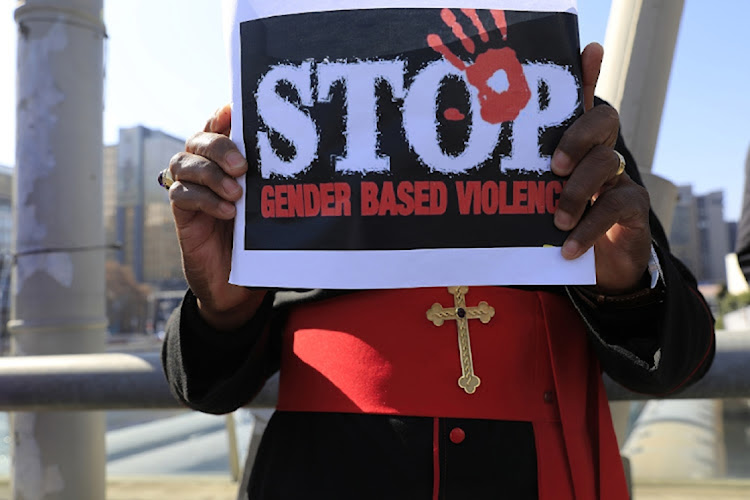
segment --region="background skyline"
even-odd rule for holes
[[[652,171],[679,185],[691,184],[695,193],[702,194],[719,190],[724,192],[725,220],[738,220],[741,210],[745,161],[750,141],[750,96],[747,89],[750,81],[750,65],[745,63],[750,52],[745,23],[750,17],[750,3],[742,0],[716,0],[708,10],[704,2],[686,0]],[[140,124],[185,139],[200,129],[214,110],[230,100],[229,70],[223,36],[220,3],[213,0],[132,0],[125,2],[104,1],[104,15],[109,37],[105,45],[106,69],[104,115],[104,144],[117,143],[119,128]],[[0,9],[0,73],[6,76],[0,80],[0,164],[12,166],[15,162],[15,86],[16,26],[13,17],[16,2],[4,2]],[[581,46],[593,41],[604,44],[610,1],[578,0]]]

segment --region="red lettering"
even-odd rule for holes
[[[482,186],[482,210],[484,214],[491,215],[498,212],[498,206],[499,202],[498,197],[498,186],[493,182],[485,182]]]
[[[363,181],[361,184],[361,216],[370,216],[378,214],[378,187],[376,183],[368,181]]]
[[[320,199],[318,186],[314,184],[305,184],[303,187],[305,210],[305,216],[308,217],[317,216],[320,212]]]
[[[340,182],[334,184],[335,192],[336,215],[339,216],[343,215],[347,216],[351,216],[351,188],[349,184]]]
[[[404,181],[399,183],[397,190],[397,195],[398,199],[402,204],[398,207],[399,215],[404,216],[411,215],[414,211],[414,199],[413,195],[414,191],[414,185],[409,181]]]
[[[415,215],[429,215],[430,211],[429,206],[424,205],[429,202],[429,181],[417,181],[415,184]]]
[[[441,215],[445,213],[447,208],[447,188],[443,182],[433,181],[430,184],[430,215]]]
[[[441,215],[446,213],[448,205],[448,189],[445,183],[441,181],[402,181],[395,185],[390,181],[386,181],[380,186],[373,182],[361,182],[361,215],[366,216],[377,215],[382,216]]]
[[[289,217],[289,212],[287,202],[287,190],[288,186],[284,185],[277,185],[275,188],[275,209],[276,217],[282,218]]]
[[[378,216],[391,215],[398,215],[398,207],[396,203],[396,197],[392,181],[387,181],[383,183],[381,190],[380,205],[378,212]]]
[[[266,185],[261,188],[261,215],[265,218],[313,217],[318,215],[331,216],[351,215],[351,187],[346,183],[324,183],[322,184]]]
[[[321,214],[321,216],[331,216],[335,215],[335,211],[333,205],[335,201],[334,194],[334,187],[333,183],[321,183],[320,186]]]
[[[463,182],[456,182],[459,207],[459,212],[463,215],[468,215],[473,201],[473,214],[477,215],[481,213],[481,181],[470,181],[466,183],[466,190],[463,189]]]
[[[511,203],[508,202],[508,191],[509,187],[505,181],[500,181],[500,202],[499,213],[506,214],[519,214],[526,213],[527,208],[525,205],[521,206],[517,198],[520,197],[524,201],[526,200],[525,191],[527,182],[523,181],[518,181],[512,182],[510,187],[513,191],[513,198]],[[516,186],[519,182],[523,185]],[[521,194],[521,190],[523,190],[523,194]]]
[[[499,193],[499,203],[498,212],[502,214],[504,213],[508,213],[507,194],[507,181],[498,181]]]
[[[272,218],[275,216],[274,207],[274,197],[273,193],[274,191],[273,186],[267,185],[262,187],[261,194],[261,214],[263,218]]]
[[[546,213],[545,196],[545,182],[541,181],[535,182],[531,180],[528,184],[528,213],[537,213],[542,214]]]
[[[292,217],[305,217],[304,207],[303,188],[302,184],[292,185],[288,186],[288,194],[289,216]]]
[[[516,181],[512,183],[513,185],[513,202],[511,208],[512,211],[508,213],[517,214],[522,214],[527,213],[526,203],[527,199],[526,191],[528,182],[524,181]]]

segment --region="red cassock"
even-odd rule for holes
[[[458,321],[448,319],[439,327],[426,316],[436,302],[454,316],[460,308],[446,288],[369,291],[301,305],[291,311],[284,332],[278,410],[296,412],[334,412],[425,417],[442,418],[465,418],[532,423],[535,441],[539,495],[540,500],[589,499],[624,500],[628,498],[624,474],[597,359],[589,345],[582,320],[566,297],[543,291],[530,291],[499,287],[470,287],[465,299],[466,311],[485,301],[495,312],[486,324],[478,319],[467,319],[472,368],[481,383],[472,394],[467,393],[457,382],[464,372],[459,352]],[[434,492],[440,491],[439,469],[436,465]],[[436,458],[439,452],[436,438],[434,445]]]

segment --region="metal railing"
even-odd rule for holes
[[[62,410],[73,411],[135,409],[169,409],[182,407],[181,403],[172,396],[162,369],[159,353],[107,353],[103,354],[10,357],[0,358],[0,411],[31,411]],[[275,407],[278,389],[278,378],[271,378],[250,407]]]
[[[162,368],[159,353],[107,353],[101,354],[13,357],[0,358],[0,411],[91,410],[180,408],[181,404],[171,395]],[[750,331],[730,335],[719,332],[717,336],[717,351],[713,366],[702,380],[683,391],[666,397],[672,399],[709,399],[750,398]],[[275,407],[278,390],[278,376],[273,376],[248,407],[269,408]],[[653,396],[631,392],[605,377],[605,384],[609,398],[614,401],[655,399]]]

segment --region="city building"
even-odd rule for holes
[[[679,194],[674,213],[670,236],[669,240],[672,252],[676,256],[697,276],[700,269],[701,256],[698,226],[698,215],[697,204],[690,185],[679,186]]]
[[[118,149],[117,145],[103,146],[103,179],[102,183],[103,207],[103,217],[105,228],[105,240],[109,246],[119,245],[116,220],[117,208],[117,159]],[[114,253],[108,253],[107,259],[113,258]]]
[[[104,147],[104,205],[105,231],[109,241],[120,246],[114,253],[114,259],[131,270],[136,282],[149,284],[157,289],[184,288],[179,246],[176,239],[173,221],[167,193],[157,182],[158,173],[167,166],[172,156],[178,152],[184,150],[184,140],[176,138],[162,132],[139,126],[120,130],[119,144]]]
[[[692,186],[679,186],[679,195],[670,236],[672,251],[695,275],[700,283],[726,283],[726,275],[725,256],[733,251],[730,223],[724,221],[723,206],[723,193],[718,191],[696,196],[692,191]]]
[[[107,313],[110,332],[114,334],[155,333],[170,311],[165,313],[157,304],[157,298],[171,291],[183,293],[186,287],[181,266],[181,258],[167,193],[157,182],[158,173],[167,166],[172,156],[184,149],[184,141],[159,131],[140,126],[120,130],[119,144],[104,146],[103,157],[103,209],[106,239],[113,249],[108,253],[106,270],[107,282]]]
[[[724,221],[723,210],[723,193],[719,191],[697,197],[698,215],[698,223],[701,245],[701,261],[702,271],[700,280],[714,282],[726,282],[725,256],[733,251],[730,240],[728,224]]]

